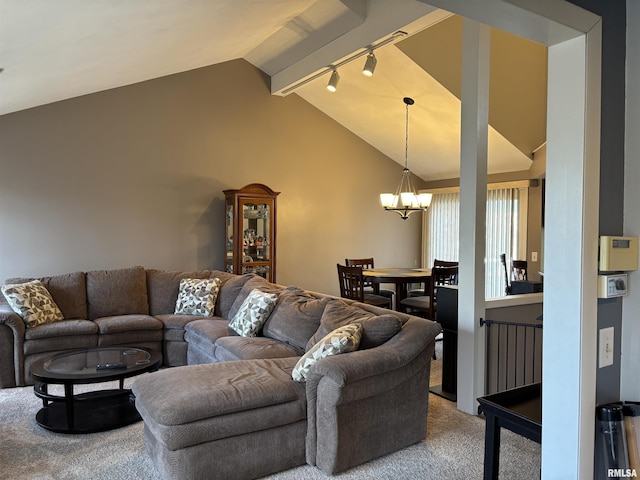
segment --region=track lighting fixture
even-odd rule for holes
[[[367,46],[363,50],[348,57],[338,63],[328,66],[322,70],[282,90],[281,94],[285,95],[304,85],[317,79],[318,78],[331,72],[331,78],[327,87],[328,91],[335,92],[337,88],[337,83],[339,80],[337,69],[367,54],[367,59],[362,73],[367,76],[372,76],[377,62],[374,54],[374,50],[394,42],[408,34],[403,31],[398,31],[376,44]]]
[[[377,60],[372,50],[367,56],[367,58],[363,69],[362,72],[363,75],[369,77],[373,76],[374,71],[377,63]]]
[[[330,92],[334,92],[337,90],[337,86],[340,78],[338,72],[334,69],[331,75],[329,82],[326,87]]]

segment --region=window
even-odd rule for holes
[[[490,298],[504,296],[505,292],[504,270],[500,261],[500,254],[505,253],[508,261],[512,258],[526,258],[526,225],[528,201],[528,188],[490,188],[487,193],[486,224],[485,283],[485,297]],[[423,255],[425,268],[433,264],[434,259],[459,261],[459,210],[460,198],[458,192],[435,193],[424,222],[425,238]]]

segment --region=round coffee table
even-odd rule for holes
[[[108,430],[135,423],[141,419],[135,407],[135,398],[129,389],[124,389],[124,379],[143,373],[157,370],[161,363],[161,355],[157,352],[128,347],[99,347],[59,353],[42,359],[29,366],[31,373],[36,381],[34,388],[35,395],[43,400],[43,406],[36,415],[36,420],[39,425],[51,431],[62,433],[90,433]],[[105,382],[119,380],[119,389],[100,390],[74,395],[74,385]],[[64,396],[49,394],[48,384],[64,384]]]

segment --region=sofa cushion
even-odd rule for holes
[[[245,275],[237,275],[226,272],[214,270],[211,274],[212,277],[216,277],[221,279],[223,283],[220,290],[216,304],[215,311],[217,316],[230,319],[229,312],[243,287],[254,275],[249,274]]]
[[[219,317],[195,320],[185,325],[185,339],[189,344],[189,348],[194,347],[207,352],[213,352],[215,348],[215,343],[219,338],[227,336],[239,336],[236,332],[229,327],[229,322]]]
[[[178,297],[181,280],[187,278],[200,279],[209,278],[211,274],[210,270],[192,271],[169,271],[153,269],[147,269],[146,273],[149,307],[149,313],[154,316],[172,313],[175,311],[176,301]]]
[[[87,319],[86,277],[84,272],[75,272],[61,275],[35,278],[10,278],[5,283],[23,283],[34,280],[40,280],[49,292],[51,296],[61,311],[65,319]]]
[[[168,314],[162,314],[154,316],[163,323],[164,333],[164,341],[184,341],[185,326],[190,322],[204,318],[201,316]]]
[[[278,300],[274,309],[263,328],[263,335],[286,343],[298,349],[299,354],[303,354],[309,340],[317,330],[325,307],[329,301],[328,297],[319,298],[297,287],[289,287],[280,293]]]
[[[259,276],[252,274],[243,286],[229,310],[228,315],[225,317],[230,319],[234,317],[250,293],[255,289],[257,289],[266,293],[273,293],[278,294],[286,288],[280,285],[274,284]]]
[[[64,320],[53,323],[41,325],[25,330],[25,340],[35,340],[63,336],[91,335],[98,333],[98,327],[96,323],[91,321],[85,320],[74,319],[72,320]]]
[[[325,336],[332,331],[341,326],[353,323],[358,323],[362,325],[363,330],[362,337],[359,348],[364,349],[372,348],[381,345],[394,336],[402,329],[402,321],[395,314],[385,314],[379,315],[365,310],[354,305],[349,305],[339,300],[331,300],[325,308],[322,316],[320,326],[316,332],[311,338],[307,344],[307,351],[311,348]]]
[[[64,318],[62,313],[46,288],[39,279],[24,283],[12,284],[6,284],[1,287],[1,290],[14,312],[18,314],[29,328],[35,326],[59,321]]]
[[[194,315],[209,317],[214,316],[215,305],[222,282],[219,278],[196,279],[192,278],[185,278],[180,281],[179,293],[175,305],[175,314]]]
[[[277,358],[296,357],[300,356],[297,350],[291,346],[266,337],[254,337],[228,336],[219,338],[216,342],[216,357],[221,361],[245,360],[267,358]]]
[[[131,314],[137,314],[148,315],[149,311],[145,269],[139,266],[121,269],[92,271],[86,273],[87,294],[88,316],[90,320],[103,317]]]
[[[303,391],[296,387],[295,382],[291,381],[290,372],[295,360],[276,359],[270,360],[228,362],[172,368],[137,377],[133,385],[133,392],[140,401],[140,407],[145,414],[144,419],[160,425],[187,425],[214,417],[296,401],[300,401],[303,408],[305,404]],[[211,429],[211,434],[224,434]],[[235,428],[234,434],[243,433]]]
[[[240,335],[246,337],[256,337],[271,314],[278,298],[277,294],[264,292],[258,289],[254,289],[246,298],[228,325]]]
[[[39,325],[35,327],[26,329],[23,350],[25,356],[37,354],[41,352],[53,352],[80,348],[93,347],[97,346],[97,337],[98,327],[94,322],[87,320],[74,319],[70,320],[62,320],[54,323]]]
[[[159,344],[163,339],[163,325],[161,321],[151,316],[147,315],[131,314],[133,315],[123,315],[104,317],[99,318],[95,320],[99,330],[98,341],[98,346],[125,345],[139,345],[141,348],[151,344],[153,349],[159,349]]]
[[[319,360],[331,356],[356,351],[360,343],[363,331],[362,326],[357,323],[353,323],[339,327],[324,337],[299,359],[292,372],[292,377],[294,381],[305,382],[309,371]]]
[[[131,314],[133,315],[120,315],[97,318],[95,322],[98,328],[100,334],[108,334],[141,330],[162,330],[163,326],[161,321],[149,315]]]

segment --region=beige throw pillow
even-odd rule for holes
[[[16,313],[23,319],[28,328],[48,323],[52,323],[64,319],[64,316],[46,288],[40,280],[34,280],[29,282],[18,284],[6,284],[1,287],[2,292],[13,310]]]
[[[301,357],[292,371],[292,379],[299,382],[305,382],[310,368],[320,360],[327,357],[344,353],[352,352],[358,349],[362,334],[362,325],[355,323],[342,326],[333,331],[323,338]]]

